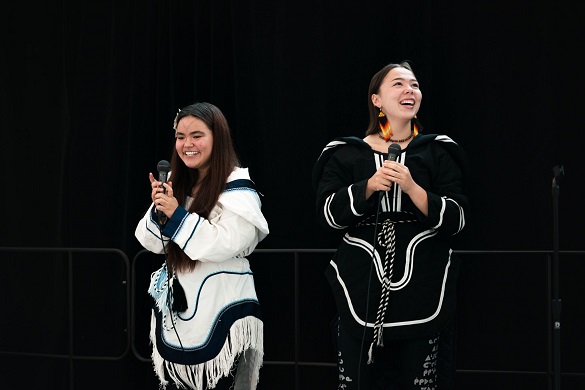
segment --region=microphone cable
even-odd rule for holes
[[[375,259],[375,254],[377,238],[377,231],[379,218],[380,208],[381,201],[383,196],[382,191],[378,191],[378,198],[376,214],[374,228],[374,238],[372,248],[370,268],[367,291],[366,299],[365,320],[364,329],[361,342],[359,359],[358,366],[358,390],[362,389],[361,388],[361,373],[362,363],[366,333],[368,322],[368,318],[367,316],[369,311],[370,295],[371,283],[373,270],[373,266]]]
[[[185,352],[185,349],[179,336],[173,314],[171,298],[171,281],[170,272],[167,260],[168,256],[167,247],[165,244],[162,231],[163,230],[160,224],[162,220],[159,220],[158,223],[160,237],[163,248],[163,253],[165,257],[165,263],[167,282],[167,287],[166,304],[169,311],[172,327],[180,345],[182,351]],[[162,327],[164,330],[164,315],[161,322],[162,323]],[[163,217],[166,218],[166,216]]]
[[[382,192],[387,193],[387,191],[379,191],[375,221],[373,242],[369,276],[367,288],[365,316],[365,321],[360,350],[360,355],[358,365],[358,390],[361,388],[361,371],[365,339],[368,322],[367,316],[369,311],[370,295],[371,283],[374,263],[375,261],[375,255],[377,239],[377,234],[380,210],[380,205],[383,198]],[[396,161],[401,152],[401,148],[399,144],[393,143],[388,146],[388,154],[386,160]],[[384,320],[382,317],[382,338],[383,336],[383,328]],[[376,331],[374,323],[373,331]]]
[[[156,209],[156,203],[155,206],[155,213],[157,220],[157,224],[165,258],[164,265],[166,269],[167,283],[166,305],[171,319],[171,324],[175,333],[182,350],[184,352],[185,350],[176,328],[176,323],[174,319],[171,299],[170,295],[171,291],[171,278],[167,260],[168,260],[168,254],[164,239],[162,229],[163,231],[162,225],[166,224],[167,216],[161,211]],[[161,160],[157,165],[157,170],[159,174],[159,179],[162,183],[160,187],[163,189],[163,194],[166,194],[166,190],[162,184],[166,183],[171,167],[170,163],[166,160]],[[165,325],[164,320],[164,315],[162,315],[162,328],[164,329]],[[173,277],[174,275],[174,268],[173,270]],[[173,299],[174,297],[174,290],[173,292]]]

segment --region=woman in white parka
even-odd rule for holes
[[[154,299],[150,337],[153,345],[152,357],[154,368],[163,388],[170,387],[201,389],[256,389],[263,358],[263,324],[251,269],[246,258],[269,232],[267,223],[261,211],[261,201],[246,168],[240,167],[233,145],[227,120],[218,108],[208,103],[195,103],[180,110],[174,122],[176,144],[171,157],[169,181],[162,183],[150,174],[152,205],[138,224],[135,234],[140,243],[149,251],[166,254],[166,260],[162,267],[152,275],[149,292]]]

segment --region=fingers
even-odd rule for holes
[[[371,190],[375,192],[380,191],[387,191],[391,188],[392,184],[391,178],[387,173],[385,167],[380,167],[368,182],[369,182]]]
[[[162,183],[156,180],[153,174],[149,172],[149,179],[151,186],[151,199],[154,203],[155,202],[156,196],[158,193],[163,192],[163,189],[160,187]]]
[[[168,182],[164,183],[154,181],[152,185],[151,197],[156,206],[163,205],[167,205],[171,204],[171,199],[174,199],[174,195],[172,186],[172,182]]]
[[[169,205],[169,201],[166,199],[162,197],[154,199],[154,202],[156,209],[161,211],[165,212]]]
[[[387,176],[387,178],[393,182],[397,182],[410,179],[410,172],[407,166],[403,164],[397,162],[391,161],[386,160],[384,163],[385,173]]]
[[[155,208],[160,211],[164,211],[166,215],[168,210],[174,211],[178,205],[177,201],[174,197],[172,185],[172,182],[170,181],[163,183],[157,180],[152,173],[149,173],[149,179],[151,186],[151,199],[155,205]]]
[[[153,200],[156,210],[161,211],[169,218],[174,214],[175,210],[179,207],[178,202],[172,195],[166,194],[162,192],[155,195]],[[172,187],[169,186],[170,191],[172,191]]]
[[[378,191],[388,191],[390,190],[392,186],[392,182],[387,182],[389,183],[383,182],[382,182],[377,185],[376,184],[375,190]]]
[[[163,186],[166,191],[167,195],[172,197],[173,195],[172,182],[167,182],[163,184]]]

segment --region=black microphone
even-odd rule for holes
[[[396,143],[393,143],[389,145],[388,150],[388,157],[385,159],[391,161],[396,161],[397,157],[401,154],[401,149],[400,145]]]
[[[169,170],[170,172],[171,167],[169,162],[165,160],[161,160],[157,165],[157,169],[159,174],[158,181],[159,181],[163,184],[167,182],[168,176]],[[167,218],[161,210],[157,210],[157,214],[159,222],[160,223],[164,223],[163,218]],[[161,184],[161,189],[162,187],[164,191],[164,188]]]
[[[393,143],[389,145],[388,150],[388,155],[386,159],[388,161],[396,161],[401,152],[401,148],[399,144],[395,143]],[[382,191],[380,191],[379,194],[380,200],[382,197]]]

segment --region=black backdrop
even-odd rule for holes
[[[222,108],[230,123],[239,155],[264,195],[263,208],[272,231],[259,248],[335,248],[337,237],[326,235],[315,226],[311,168],[324,145],[338,135],[363,135],[367,122],[367,86],[372,75],[386,63],[410,59],[424,92],[420,118],[427,132],[447,133],[469,152],[471,177],[469,195],[472,206],[465,235],[457,250],[552,250],[553,229],[551,186],[553,165],[563,164],[566,174],[560,190],[560,249],[583,250],[581,221],[584,213],[581,185],[585,164],[581,154],[585,139],[581,127],[583,74],[581,59],[584,13],[571,1],[412,2],[378,1],[210,1],[94,2],[65,0],[58,2],[4,4],[1,14],[0,91],[0,119],[4,188],[2,192],[4,224],[0,241],[2,247],[89,247],[121,249],[131,259],[141,250],[133,235],[135,225],[149,203],[148,174],[160,159],[167,159],[173,144],[172,120],[178,108],[196,101],[209,101]],[[545,325],[532,323],[545,313],[546,264],[531,257],[512,262],[504,256],[474,257],[467,262],[462,283],[464,302],[474,309],[467,322],[496,328],[488,332],[460,328],[480,349],[468,356],[478,367],[495,341],[508,343],[523,362],[544,354],[525,334],[546,339]],[[78,364],[76,383],[109,381],[155,386],[149,366],[129,357],[120,363]],[[54,286],[61,286],[63,266],[59,259],[50,263],[2,254],[9,274],[25,275],[31,294],[46,294],[46,274]],[[569,330],[585,319],[577,298],[583,288],[578,276],[585,268],[581,259],[566,259],[562,284]],[[20,285],[8,281],[1,296],[14,315],[2,314],[2,348],[17,323],[39,320],[38,313],[22,310]],[[64,362],[31,361],[0,355],[14,380],[27,373],[19,368],[31,364],[59,379]],[[563,337],[567,372],[580,372],[575,363],[584,345],[576,331]],[[91,262],[96,291],[104,290],[112,269]],[[326,258],[309,271],[317,275],[305,294],[328,294],[320,277]],[[42,321],[61,328],[62,307],[43,309]],[[259,269],[258,288],[269,302],[278,283],[263,280]],[[95,325],[94,343],[101,346],[113,337]],[[512,304],[508,308],[473,299],[492,295]],[[496,329],[512,320],[514,339],[507,339]],[[310,310],[311,326],[328,322],[328,316]],[[289,265],[278,268],[278,256],[273,259],[269,276],[287,272]],[[517,370],[542,371],[546,366],[527,364]],[[509,350],[493,359],[505,363]],[[117,292],[109,288],[105,296],[115,300]]]

